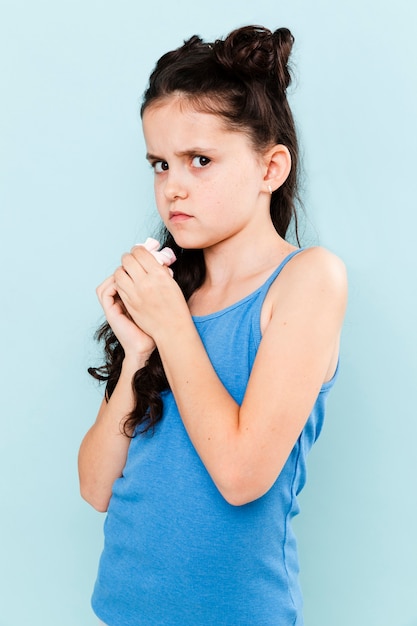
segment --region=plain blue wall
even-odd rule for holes
[[[253,3],[179,0],[139,6],[139,0],[104,1],[0,0],[1,343],[2,347],[0,464],[0,626],[93,626],[96,622],[88,605],[101,546],[103,518],[79,498],[76,461],[79,442],[95,416],[101,393],[85,372],[97,353],[91,336],[101,318],[94,287],[115,268],[121,253],[152,232],[154,225],[151,173],[145,163],[138,112],[140,97],[156,57],[196,32],[211,40],[244,23],[291,27],[295,35],[296,87],[291,98],[299,127],[305,162],[306,243],[322,243],[344,258],[350,275],[350,299],[343,340],[341,376],[329,403],[327,426],[311,457],[309,482],[301,500],[302,514],[297,521],[305,602],[306,626],[417,626],[416,453],[416,263],[415,259],[417,47],[415,36],[416,8],[410,1],[398,0],[387,8],[376,0],[290,0],[258,0]]]

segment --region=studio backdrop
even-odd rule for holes
[[[416,6],[408,0],[383,5],[376,0],[302,0],[212,1],[205,4],[184,0],[143,4],[135,0],[117,2],[89,0],[0,0],[0,166],[1,254],[0,626],[95,626],[89,602],[102,544],[103,515],[94,511],[79,496],[76,462],[79,443],[95,417],[103,391],[85,371],[100,358],[92,335],[103,319],[94,289],[118,264],[122,253],[154,232],[157,226],[153,196],[152,171],[146,163],[139,116],[140,98],[157,57],[195,33],[211,41],[238,26],[253,23],[273,28],[288,26],[295,35],[294,81],[289,95],[299,131],[303,160],[302,192],[305,208],[301,233],[303,245],[323,245],[342,257],[348,269],[350,293],[341,353],[340,378],[330,398],[325,428],[310,457],[309,476],[295,528],[298,535],[306,626],[417,626],[417,513],[416,308],[416,209],[417,79]]]

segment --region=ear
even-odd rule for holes
[[[264,177],[264,186],[266,192],[271,193],[280,187],[286,181],[291,169],[291,156],[287,147],[281,144],[277,144],[267,151],[267,152],[264,156],[264,161],[266,169],[266,173]]]

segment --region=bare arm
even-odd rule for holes
[[[108,322],[123,348],[125,355],[120,376],[109,402],[103,400],[95,422],[84,438],[80,448],[78,462],[81,494],[95,509],[106,512],[111,495],[114,481],[121,476],[126,462],[130,439],[124,432],[124,423],[134,407],[134,397],[132,387],[132,379],[137,370],[143,367],[155,347],[153,339],[139,328],[128,314],[117,292],[114,276],[110,276],[97,289],[97,294],[106,316]],[[166,266],[164,271],[172,277],[172,271],[167,267],[175,260],[175,256],[169,248],[159,251],[159,243],[149,237],[143,245],[154,257],[158,263],[158,267]]]
[[[114,391],[108,402],[103,398],[95,423],[89,430],[83,440],[80,448],[78,462],[81,494],[83,498],[99,511],[105,512],[108,506],[114,481],[122,475],[122,471],[125,464],[130,440],[123,432],[123,425],[126,418],[133,408],[132,378],[138,367],[136,363],[131,363],[124,359],[121,375]]]
[[[263,495],[277,478],[307,420],[320,389],[336,360],[340,333],[346,302],[346,278],[343,265],[336,257],[321,249],[311,249],[300,254],[284,269],[272,295],[271,314],[254,365],[242,405],[238,406],[216,375],[190,316],[179,299],[170,295],[167,280],[159,273],[158,297],[162,301],[158,320],[145,314],[142,305],[137,320],[153,337],[157,345],[185,427],[197,451],[216,485],[227,501],[233,504],[243,504]],[[146,272],[137,283],[144,286],[146,301],[152,300],[146,276],[151,277],[153,269],[146,258],[141,258]],[[126,298],[126,305],[134,318],[135,308]],[[171,312],[168,324],[163,318],[165,309]]]
[[[95,508],[100,511],[106,511],[108,506],[114,481],[121,476],[126,460],[130,438],[123,433],[123,425],[134,406],[132,379],[136,371],[144,365],[155,345],[152,339],[140,330],[132,320],[126,315],[126,311],[118,296],[113,277],[109,277],[96,291],[105,312],[108,321],[123,347],[125,354],[120,377],[109,401],[103,400],[95,422],[84,438],[80,448],[78,462],[81,495]]]

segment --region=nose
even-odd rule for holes
[[[164,189],[164,193],[166,197],[169,201],[173,201],[177,199],[185,199],[188,195],[185,183],[182,176],[178,170],[169,169],[166,177]]]

